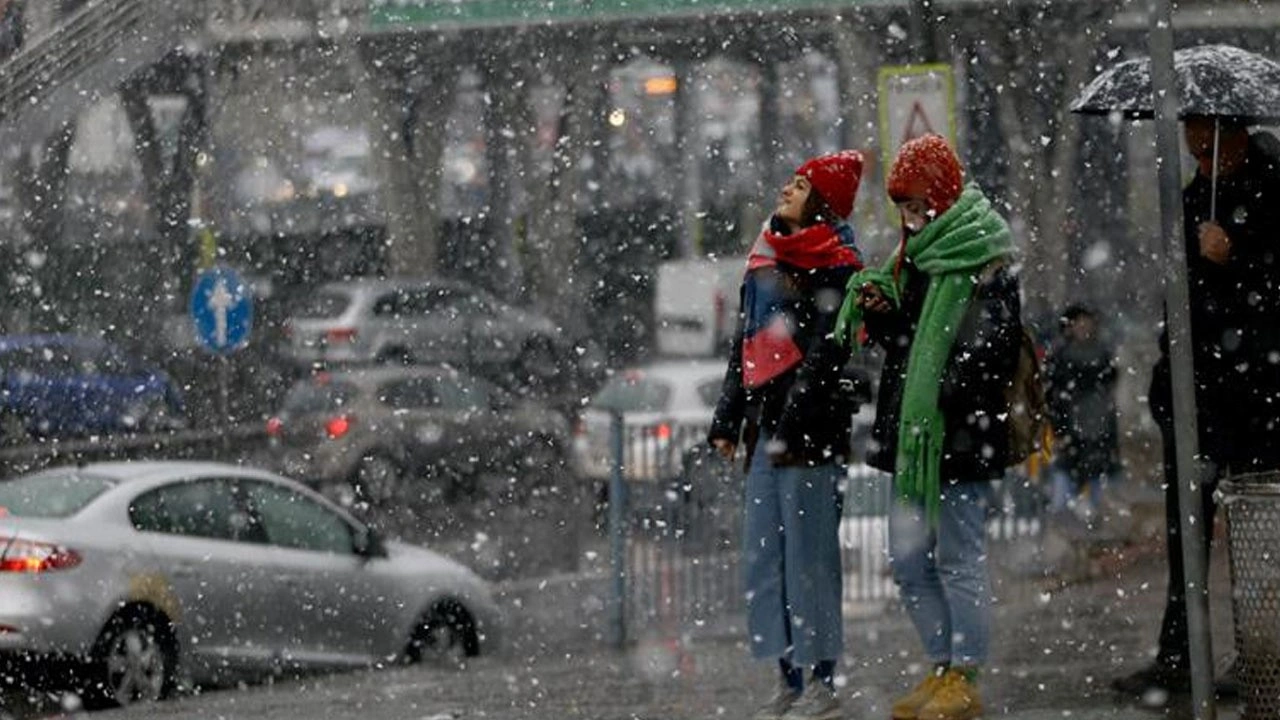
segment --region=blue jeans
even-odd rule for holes
[[[1074,506],[1074,500],[1083,490],[1087,490],[1087,511],[1095,513],[1100,510],[1103,490],[1114,482],[1112,475],[1102,474],[1092,477],[1075,478],[1055,462],[1049,469],[1052,491],[1049,510],[1053,512],[1059,512]]]
[[[832,463],[815,467],[772,467],[766,449],[768,438],[760,436],[747,478],[743,554],[749,640],[754,658],[785,658],[797,666],[812,666],[822,661],[837,661],[843,653],[842,598],[842,569],[838,535],[841,507],[839,481],[844,475],[844,466]]]
[[[936,528],[931,528],[925,517],[925,506],[894,501],[889,524],[890,565],[904,604],[931,661],[956,665],[982,665],[987,657],[990,636],[989,579],[986,549],[986,520],[992,496],[990,482],[943,483],[939,521]]]

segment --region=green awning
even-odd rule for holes
[[[413,25],[451,26],[508,25],[549,22],[596,21],[702,15],[719,15],[761,11],[773,13],[781,11],[829,10],[859,6],[900,4],[901,0],[371,0],[369,22],[374,27]]]

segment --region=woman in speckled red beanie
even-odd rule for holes
[[[901,212],[903,239],[896,252],[880,267],[863,271],[851,278],[835,334],[850,346],[865,337],[885,352],[869,464],[892,474],[895,497],[889,524],[890,565],[905,606],[933,666],[918,686],[892,704],[893,720],[972,720],[983,712],[977,681],[988,651],[990,594],[984,532],[992,480],[1002,476],[1010,455],[1006,388],[1014,376],[1022,337],[1018,280],[1012,270],[1013,245],[1008,225],[976,185],[964,186],[961,162],[943,137],[928,134],[902,146],[887,180],[887,190]]]

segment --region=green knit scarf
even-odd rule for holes
[[[930,523],[936,525],[941,503],[941,461],[945,427],[939,403],[942,376],[959,328],[969,307],[980,271],[994,260],[1010,257],[1014,251],[1008,225],[977,186],[967,186],[956,204],[906,240],[905,255],[913,261],[914,271],[903,265],[903,272],[922,271],[929,277],[929,284],[910,350],[901,406],[894,484],[899,499],[916,504],[923,503]],[[894,280],[896,254],[879,268],[869,268],[854,275],[850,280],[835,331],[837,339],[847,345],[853,345],[863,320],[857,301],[861,287],[870,281],[896,306],[901,306],[901,288]]]

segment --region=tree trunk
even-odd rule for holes
[[[34,253],[48,258],[54,256],[57,247],[63,242],[69,153],[75,138],[74,124],[68,123],[51,134],[40,149],[38,162],[33,154],[24,152],[15,165],[13,187],[22,211],[24,226],[32,242]],[[33,327],[49,330],[64,327],[66,318],[59,316],[54,304],[41,300],[54,295],[60,278],[59,269],[47,260],[43,264],[30,264],[31,291],[20,293],[21,302],[27,303],[26,322]]]
[[[583,309],[588,290],[583,281],[581,270],[582,237],[577,222],[577,211],[585,178],[582,160],[589,150],[598,157],[597,148],[591,147],[593,124],[598,120],[595,116],[603,101],[605,86],[590,66],[595,63],[581,62],[563,67],[556,75],[565,79],[565,91],[552,158],[549,177],[535,186],[530,206],[529,234],[536,263],[536,286],[539,303],[570,338],[584,338],[589,328]]]
[[[484,225],[484,240],[489,246],[481,250],[487,257],[483,275],[491,290],[500,297],[512,300],[518,293],[521,282],[521,271],[515,248],[515,229],[513,225],[513,191],[516,148],[515,140],[516,134],[510,127],[519,106],[527,102],[527,83],[515,82],[513,63],[508,62],[506,55],[501,53],[490,59],[483,71],[485,90],[489,101],[485,112],[486,162],[488,174],[488,199]]]

